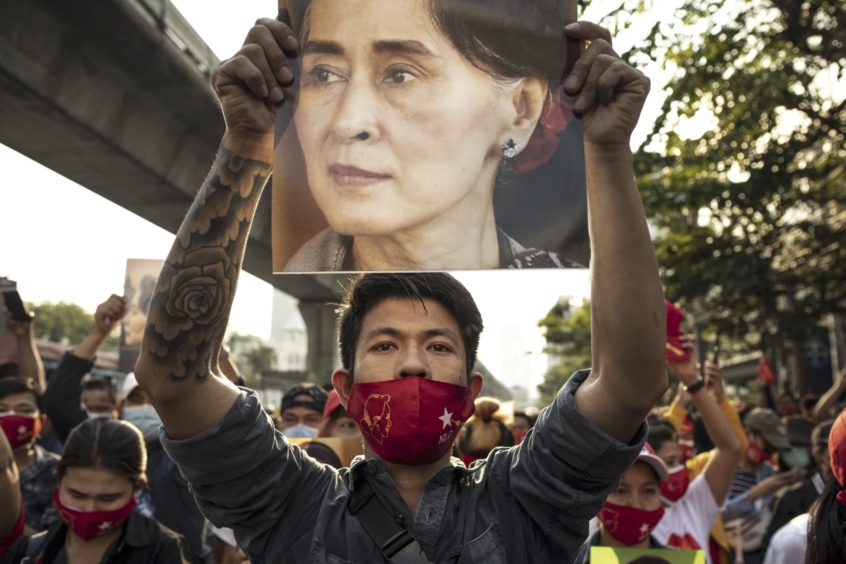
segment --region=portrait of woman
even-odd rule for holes
[[[484,0],[421,0],[336,2],[332,0],[280,0],[290,11],[301,44],[291,101],[278,112],[273,201],[274,270],[292,272],[509,268],[560,268],[586,265],[587,239],[583,165],[578,124],[558,88],[573,50],[563,38],[563,27],[576,18],[574,0],[535,0],[519,2]]]
[[[121,321],[121,344],[118,364],[120,370],[127,372],[132,371],[139,355],[155,285],[164,261],[147,259],[127,259],[124,289],[124,295],[126,302],[126,313]]]
[[[123,318],[123,339],[126,346],[131,347],[139,345],[144,337],[144,327],[147,323],[147,314],[150,310],[150,301],[153,297],[153,290],[156,286],[156,277],[149,274],[141,278],[141,282],[137,291],[133,289],[132,296],[126,296],[130,300],[127,308],[126,317]]]
[[[141,279],[139,286],[137,290],[131,287],[132,291],[127,294],[128,302],[126,315],[123,320],[123,328],[124,342],[126,346],[138,346],[142,341],[151,299],[156,281],[156,277],[148,274]]]

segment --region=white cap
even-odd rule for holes
[[[662,459],[655,454],[654,450],[646,443],[635,462],[643,462],[649,465],[656,474],[660,483],[662,483],[668,479],[668,470],[666,465]]]
[[[139,386],[137,379],[134,372],[129,372],[126,376],[124,380],[121,388],[120,399],[125,400],[128,396],[135,388]]]

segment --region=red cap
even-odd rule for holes
[[[328,395],[324,408],[323,415],[324,418],[327,418],[332,415],[333,412],[341,406],[341,402],[339,396],[335,390],[332,390]]]
[[[675,362],[681,362],[687,360],[690,356],[691,352],[684,344],[681,340],[681,323],[684,316],[682,311],[676,306],[665,299],[666,315],[666,357],[668,361]]]

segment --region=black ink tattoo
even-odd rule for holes
[[[216,358],[224,335],[252,221],[263,189],[271,170],[270,164],[248,159],[221,148],[211,172],[181,226],[174,244],[160,274],[151,304],[144,339],[145,350],[155,362],[168,370],[171,379],[177,382],[192,378],[202,382],[212,370],[211,363]]]

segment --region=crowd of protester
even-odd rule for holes
[[[787,392],[767,407],[745,404],[727,394],[719,365],[711,360],[698,367],[690,342],[684,341],[685,355],[667,354],[667,370],[679,383],[670,403],[656,406],[648,418],[647,443],[590,524],[590,534],[574,562],[589,562],[591,546],[704,550],[708,563],[778,563],[846,561],[843,481],[846,477],[846,429],[843,418],[835,420],[846,400],[846,372],[841,373],[827,393],[800,404]],[[8,328],[19,338],[18,360],[4,364],[0,381],[0,458],[4,471],[0,488],[0,529],[7,562],[21,562],[29,554],[41,554],[47,563],[61,557],[72,563],[93,561],[231,563],[248,562],[230,529],[214,527],[201,513],[184,478],[159,441],[160,418],[132,372],[117,387],[111,379],[90,375],[98,349],[125,313],[124,299],[113,295],[96,309],[92,334],[66,352],[48,379],[35,352],[32,325],[6,318]],[[356,454],[363,454],[361,428],[332,388],[305,382],[286,390],[278,410],[267,412],[277,430],[319,461],[340,469],[345,463],[329,438],[352,441]],[[498,398],[480,397],[452,448],[466,466],[530,439],[536,413],[508,410]],[[232,382],[243,385],[243,379],[226,351],[221,352],[223,371]]]

